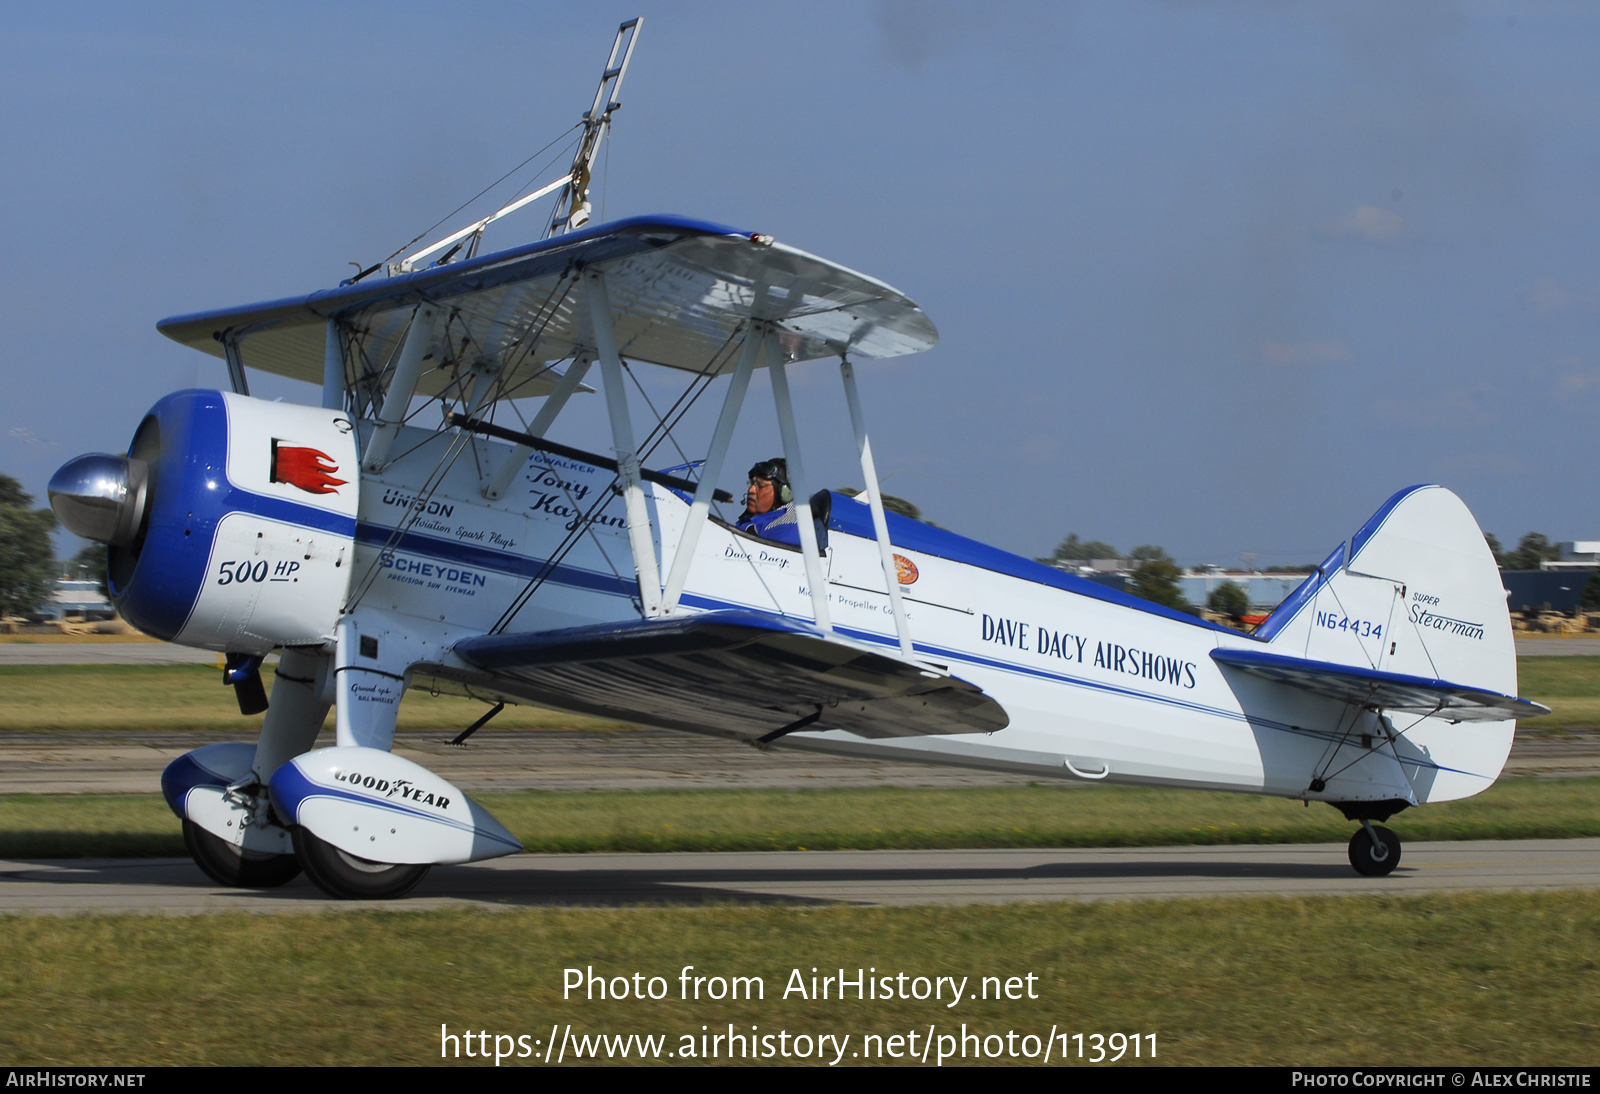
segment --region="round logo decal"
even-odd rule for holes
[[[892,555],[896,569],[898,582],[903,585],[909,585],[914,583],[918,580],[919,570],[913,561],[897,553]]]

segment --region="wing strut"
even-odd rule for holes
[[[437,311],[432,305],[422,304],[417,309],[378,416],[378,426],[371,436],[362,466],[369,472],[381,471],[405,418],[422,370],[423,359],[433,335]]]
[[[670,615],[676,611],[709,509],[737,420],[757,358],[765,342],[765,325],[752,319],[745,336],[740,355],[717,424],[711,445],[673,561],[663,598],[663,613]],[[765,292],[758,292],[758,305]]]
[[[899,585],[898,569],[895,563],[871,450],[852,365],[847,357],[841,355],[840,369],[867,490],[880,557],[902,654],[907,659],[914,658],[914,649]]]
[[[640,462],[637,454],[604,274],[595,268],[584,272],[593,333],[602,373],[620,480],[626,507],[626,524],[635,565],[641,605],[647,619],[662,615],[661,589],[650,520],[640,476]]]
[[[249,395],[248,385],[237,341],[232,332],[224,332],[220,339],[224,348],[226,362],[232,388],[234,393],[245,396]]]
[[[576,392],[594,360],[591,354],[579,353],[554,390],[546,399],[526,431],[534,438],[542,438],[561,411],[572,394]],[[532,446],[520,443],[506,458],[483,493],[488,500],[498,500],[505,494],[515,476],[526,464],[534,450]]]
[[[343,344],[337,321],[331,318],[326,323],[326,327],[322,404],[323,408],[341,411],[345,409],[345,391],[346,369]]]
[[[822,569],[817,539],[802,462],[791,397],[786,374],[786,357],[781,348],[777,334],[769,329],[766,339],[768,367],[790,481],[807,577],[816,625],[825,633],[832,633],[831,621],[827,605],[826,579]]]

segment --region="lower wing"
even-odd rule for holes
[[[551,706],[662,727],[718,732],[748,740],[769,741],[795,730],[843,730],[868,738],[995,732],[1010,722],[1002,706],[976,686],[928,666],[913,664],[822,632],[804,622],[756,611],[727,610],[669,619],[637,620],[526,634],[480,636],[456,643],[455,654],[490,677],[501,691]]]

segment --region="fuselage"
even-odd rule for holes
[[[1322,768],[1360,720],[1380,716],[1295,690],[1231,677],[1209,656],[1217,647],[1257,645],[1256,639],[1134,598],[928,525],[890,514],[899,583],[917,655],[982,688],[1002,704],[1011,723],[999,732],[868,741],[842,731],[792,733],[785,746],[852,755],[955,764],[1055,778],[1216,789],[1331,800],[1416,795],[1419,801],[1474,794],[1496,778],[1509,747],[1509,725],[1414,728],[1409,789],[1392,758],[1353,756],[1319,792],[1308,790],[1311,771]],[[510,447],[479,440],[450,459],[452,436],[408,429],[394,447],[404,455],[362,481],[351,595],[361,608],[395,613],[430,648],[445,676],[472,682],[473,671],[447,653],[451,640],[469,634],[549,630],[639,618],[640,610],[622,502],[610,492],[614,474],[583,462],[535,454],[502,499],[485,501],[483,484]],[[810,620],[814,612],[800,549],[754,538],[713,519],[700,537],[679,610],[690,612],[743,608]],[[868,505],[835,494],[824,563],[833,630],[841,638],[887,652],[899,646]],[[646,484],[658,573],[669,572],[689,509],[688,500],[668,488]]]

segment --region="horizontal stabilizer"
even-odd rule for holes
[[[1245,649],[1216,649],[1211,655],[1217,662],[1246,673],[1340,701],[1391,711],[1425,715],[1437,713],[1454,721],[1502,721],[1551,713],[1549,708],[1529,700],[1451,682]]]
[[[791,730],[844,730],[870,739],[1003,730],[1010,720],[998,703],[969,682],[826,635],[805,622],[754,611],[727,610],[669,619],[627,621],[528,634],[488,635],[457,642],[454,653],[490,675],[505,692],[553,706],[668,728],[718,732],[748,740],[771,739]]]

